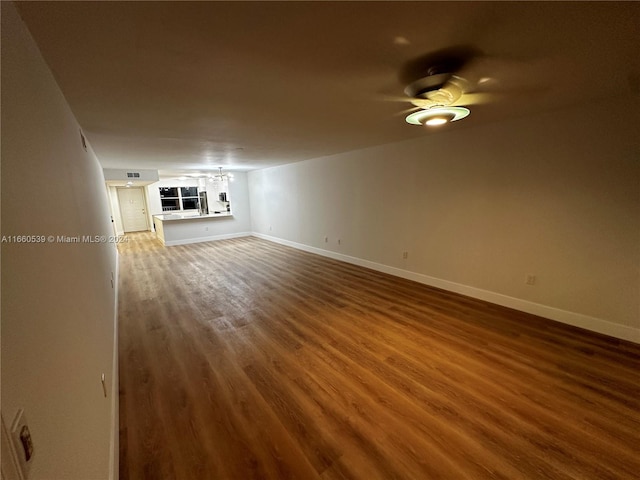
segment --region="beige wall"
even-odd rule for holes
[[[460,123],[437,135],[249,173],[253,231],[283,242],[427,283],[619,337],[640,341],[640,183],[639,98],[626,98],[473,128]],[[525,284],[527,275],[537,276],[535,286]]]
[[[2,242],[2,416],[9,424],[19,408],[25,408],[35,448],[31,479],[97,480],[117,477],[117,437],[113,435],[117,420],[117,390],[114,347],[115,291],[111,284],[111,274],[116,270],[117,254],[114,243],[66,244],[53,242],[32,244]],[[34,43],[11,3],[2,3],[2,235],[83,236],[112,234],[106,192],[102,170],[90,147],[85,151],[80,143],[79,126]],[[102,372],[106,375],[108,398],[104,398],[100,379]]]

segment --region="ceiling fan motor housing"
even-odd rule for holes
[[[476,47],[460,45],[440,50],[423,55],[405,64],[400,74],[400,78],[406,86],[404,92],[408,97],[420,99],[427,99],[437,105],[450,105],[460,98],[468,86],[466,81],[458,75],[465,65],[481,53]]]
[[[439,73],[435,74],[432,74],[418,79],[407,85],[404,91],[409,97],[423,97],[430,92],[436,91],[442,88],[453,75],[450,73]]]

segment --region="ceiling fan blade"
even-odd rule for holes
[[[518,93],[536,92],[542,89],[550,89],[566,69],[566,65],[552,57],[533,59],[500,58],[487,56],[477,58],[460,71],[460,75],[469,79],[469,92],[473,92]]]
[[[411,113],[421,110],[422,110],[422,108],[415,106],[416,107],[409,108],[398,112],[392,115],[395,116],[406,116]]]
[[[475,93],[467,93],[462,95],[459,100],[454,103],[453,106],[464,106],[466,107],[471,106],[488,104],[503,101],[511,95],[498,93],[480,92]]]
[[[411,101],[411,98],[406,96],[394,95],[375,95],[375,100],[385,102],[403,103],[407,103]]]

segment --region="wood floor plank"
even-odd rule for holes
[[[463,478],[467,474],[471,474],[471,478],[477,478],[478,470],[485,472],[493,456],[492,452],[483,448],[484,444],[474,440],[467,430],[462,433],[458,427],[459,422],[457,417],[448,418],[444,425],[443,406],[436,405],[431,399],[426,401],[420,394],[420,390],[424,390],[423,386],[416,383],[412,384],[402,373],[395,370],[379,360],[373,351],[363,352],[367,347],[345,336],[341,338],[339,332],[330,333],[328,329],[322,329],[317,332],[317,338],[331,338],[327,345],[318,345],[317,351],[325,353],[337,370],[348,373],[350,378],[357,378],[362,385],[365,397],[373,398],[385,407],[385,411],[392,410],[396,418],[388,420],[392,429],[397,429],[402,421],[420,437],[431,437],[432,443],[429,449],[431,455],[440,454],[443,458],[439,462],[446,463],[446,458],[459,456],[454,464],[464,466],[463,472],[458,472],[458,478]],[[494,478],[513,478],[513,471],[499,477],[494,469]],[[482,464],[470,464],[469,459],[482,458]],[[372,371],[375,375],[376,383],[369,377]],[[446,472],[453,472],[451,465]],[[290,329],[294,331],[295,326],[289,325]],[[347,383],[342,389],[350,388]],[[433,476],[437,473],[429,472]],[[426,404],[427,408],[421,410]]]
[[[120,246],[119,315],[120,432],[120,479],[470,479],[633,479],[640,471],[640,345],[606,337],[513,310],[250,237],[165,248],[149,234],[134,234]]]

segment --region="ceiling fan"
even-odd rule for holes
[[[404,86],[405,97],[396,99],[404,102],[409,101],[413,106],[405,120],[410,124],[436,126],[463,119],[471,113],[467,106],[495,101],[501,94],[494,89],[499,82],[493,72],[505,72],[505,66],[508,62],[489,57],[475,47],[462,45],[442,49],[422,55],[405,63],[400,72],[399,78]]]

